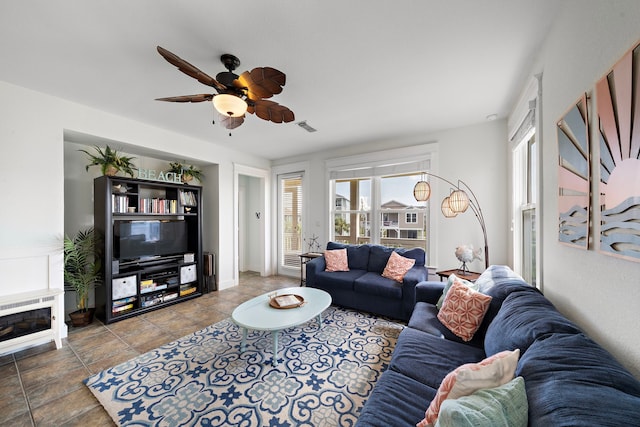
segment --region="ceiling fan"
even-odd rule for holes
[[[219,118],[219,122],[227,129],[233,129],[243,124],[246,111],[264,120],[276,123],[288,123],[295,119],[294,113],[287,107],[266,99],[282,92],[282,88],[286,82],[286,75],[279,70],[269,67],[257,67],[250,71],[245,71],[239,76],[232,72],[240,65],[240,60],[232,54],[223,54],[220,59],[227,70],[217,74],[215,79],[211,77],[186,61],[162,47],[157,46],[158,53],[184,73],[204,84],[216,88],[217,94],[200,94],[159,98],[155,100],[173,102],[195,102],[212,101]]]

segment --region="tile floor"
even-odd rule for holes
[[[81,328],[69,328],[68,337],[63,340],[63,348],[56,350],[54,342],[0,357],[0,425],[15,426],[114,426],[113,421],[81,381],[93,374],[229,317],[237,305],[253,297],[282,287],[299,286],[299,279],[281,276],[262,277],[254,273],[242,273],[239,286],[206,294],[198,298],[108,325],[103,325],[97,318],[91,325]]]

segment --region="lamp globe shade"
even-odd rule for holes
[[[450,207],[450,199],[449,197],[445,197],[442,202],[441,207],[442,214],[447,218],[457,217],[457,213],[453,211]]]
[[[452,192],[449,197],[449,206],[452,211],[456,213],[461,213],[466,211],[469,205],[469,198],[467,194],[464,190],[459,189]]]
[[[425,181],[418,181],[414,187],[413,193],[416,200],[420,202],[423,201],[427,201],[430,197],[431,193],[431,189],[429,183]]]

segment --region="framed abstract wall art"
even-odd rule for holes
[[[617,256],[640,262],[640,44],[623,56],[608,74],[596,83],[596,88],[600,157],[599,161],[600,175],[599,187],[600,199],[600,251],[606,254]]]
[[[588,249],[590,238],[589,234],[590,202],[590,163],[590,144],[586,95],[584,95],[557,121],[557,136],[559,157],[558,178],[558,218],[559,222],[558,237],[560,242],[578,248]]]

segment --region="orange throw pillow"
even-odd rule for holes
[[[326,266],[325,271],[331,272],[344,271],[349,271],[348,264],[347,251],[345,247],[344,249],[328,250],[325,251],[324,254],[326,262]]]
[[[492,297],[476,291],[466,286],[458,280],[455,280],[448,292],[444,300],[442,307],[437,316],[440,321],[452,332],[465,341],[471,340],[473,336],[478,329],[489,307]]]
[[[415,263],[414,259],[407,258],[402,256],[395,252],[392,252],[387,263],[385,268],[382,274],[383,277],[391,279],[401,283],[403,280],[405,274],[413,267]]]

